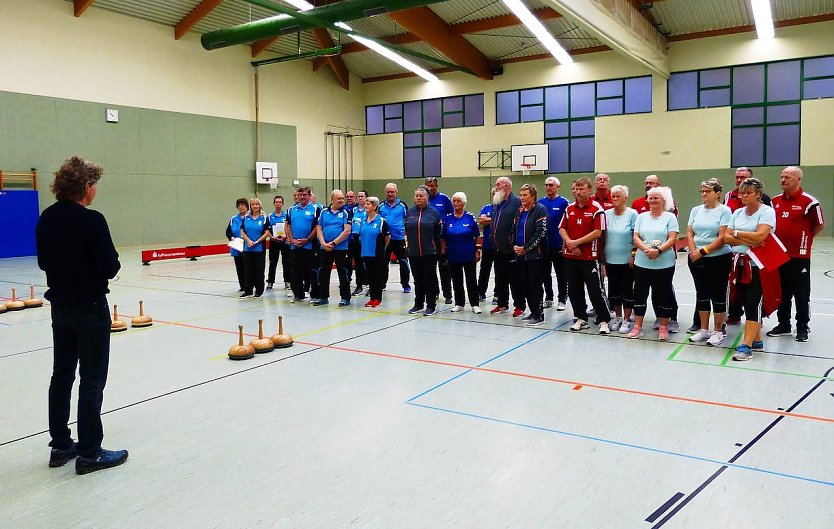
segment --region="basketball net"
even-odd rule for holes
[[[529,176],[531,171],[531,166],[532,168],[533,164],[520,164],[522,168],[522,172],[524,176]]]

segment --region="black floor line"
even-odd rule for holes
[[[30,353],[37,352],[45,350],[52,349],[52,346],[47,346],[45,347],[17,352],[4,355],[0,355],[0,359],[12,357]]]
[[[658,518],[680,499],[685,495],[681,492],[678,492],[674,495],[651,514],[644,520],[647,522],[652,523]]]

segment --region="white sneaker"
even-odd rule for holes
[[[618,317],[614,317],[609,323],[608,325],[611,332],[615,332],[619,331],[620,327],[622,326],[623,322],[622,318]]]
[[[459,306],[455,305],[450,311],[454,313],[463,311],[464,307],[463,306]]]
[[[695,334],[689,337],[690,342],[707,342],[711,337],[711,332],[705,329],[699,329]],[[722,335],[722,341],[723,339],[723,333]]]
[[[633,323],[630,321],[627,321],[623,322],[618,331],[622,334],[627,334],[631,331],[633,327]]]
[[[589,328],[587,321],[579,319],[578,318],[570,328],[571,331],[578,331]]]
[[[599,327],[599,334],[604,335],[606,335],[610,333],[610,331],[608,322],[600,322]]]
[[[724,335],[722,331],[714,331],[711,335],[707,341],[707,345],[712,346],[717,346],[722,344],[724,340]]]
[[[482,312],[482,311],[479,306],[475,305],[477,306],[472,306],[471,309],[474,314],[481,314]]]
[[[556,304],[557,311],[562,311],[566,310],[566,303],[561,301]]]

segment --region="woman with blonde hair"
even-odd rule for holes
[[[244,241],[243,261],[244,265],[244,291],[240,297],[244,298],[252,296],[259,298],[263,295],[265,280],[265,273],[266,255],[264,242],[270,232],[271,228],[268,219],[262,210],[261,201],[257,198],[252,198],[249,202],[251,212],[244,218],[240,234]]]

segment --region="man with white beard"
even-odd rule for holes
[[[493,209],[491,225],[493,231],[490,235],[495,251],[495,286],[494,290],[497,298],[497,305],[492,309],[491,314],[503,313],[509,311],[509,297],[511,289],[514,305],[513,317],[518,317],[522,315],[527,307],[518,282],[518,275],[515,270],[515,255],[513,249],[513,219],[521,204],[520,199],[512,193],[512,181],[507,177],[499,177],[495,185],[496,191],[493,197]]]

